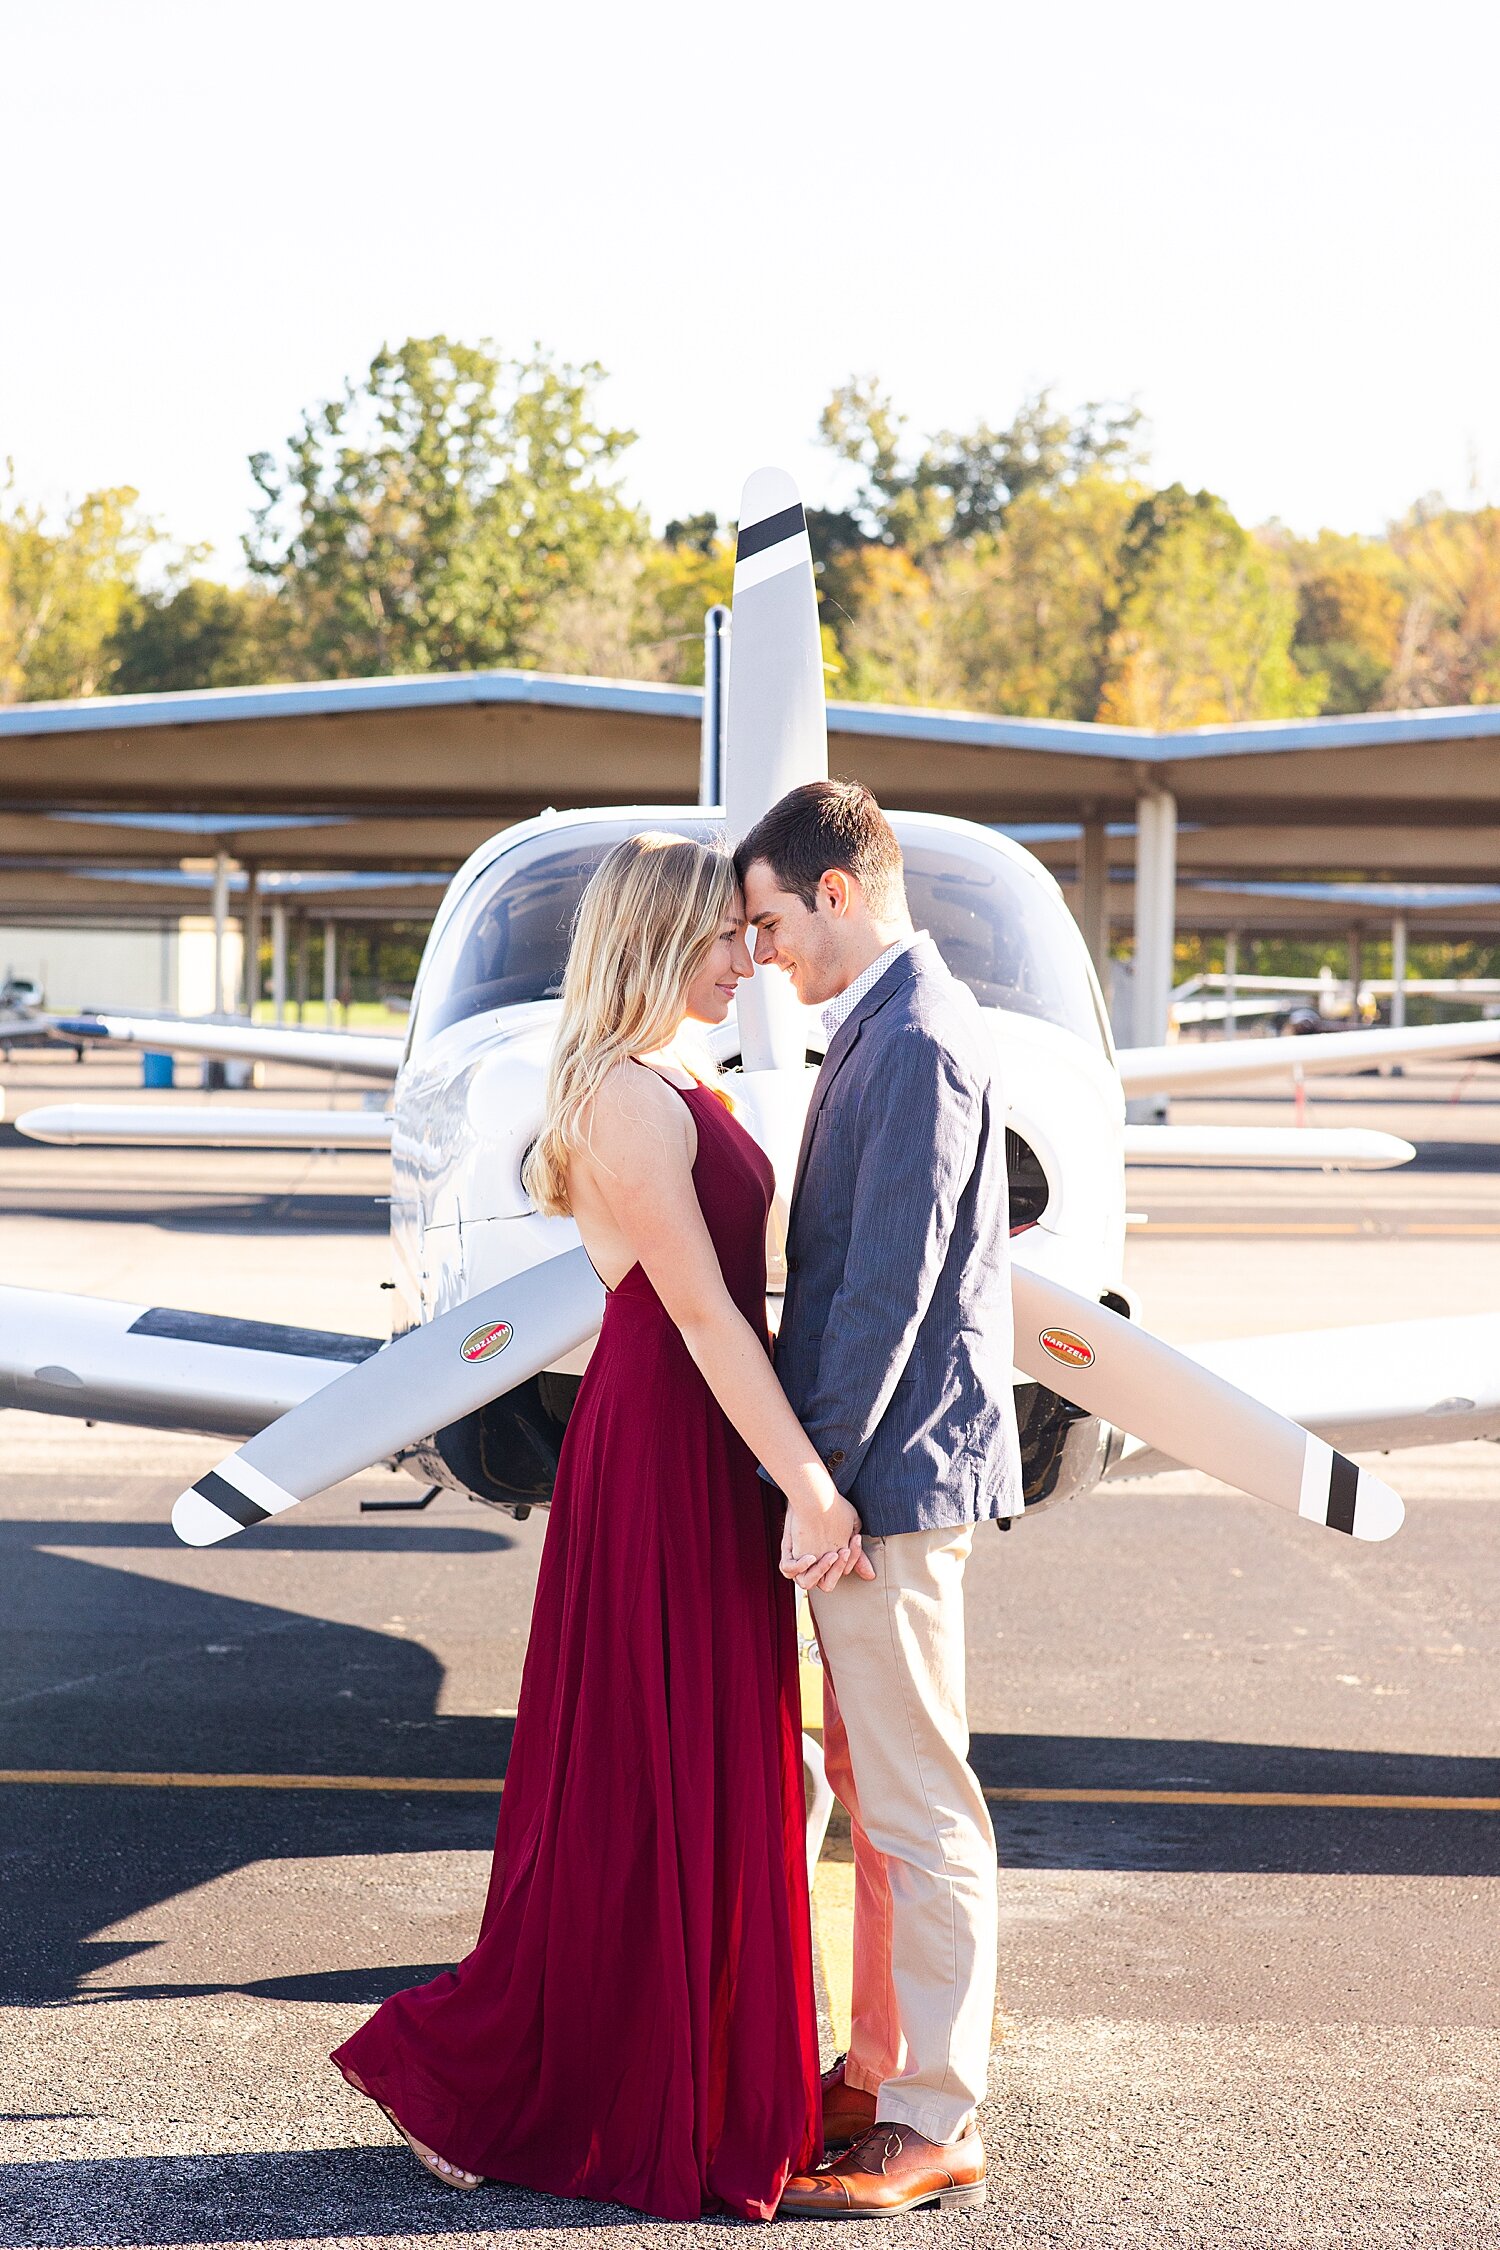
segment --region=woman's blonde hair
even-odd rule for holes
[[[569,1213],[568,1171],[573,1154],[588,1146],[587,1111],[608,1073],[624,1059],[657,1050],[675,1034],[683,1020],[685,993],[727,915],[737,908],[737,882],[733,860],[722,846],[649,830],[631,837],[611,850],[593,874],[578,905],[563,986],[563,1010],[547,1079],[545,1122],[523,1165],[523,1182],[539,1211],[552,1216]]]

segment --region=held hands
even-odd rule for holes
[[[863,1552],[860,1520],[854,1507],[837,1492],[830,1482],[822,1505],[788,1505],[779,1564],[781,1572],[804,1591],[827,1591],[851,1573],[873,1580],[876,1571]]]

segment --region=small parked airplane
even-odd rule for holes
[[[602,1291],[570,1221],[537,1215],[520,1180],[521,1161],[537,1129],[572,915],[589,874],[617,839],[645,827],[736,837],[788,788],[827,772],[822,658],[806,520],[790,478],[764,469],[747,482],[738,539],[723,805],[551,812],[496,834],[456,874],[427,940],[405,1039],[296,1028],[106,1016],[58,1021],[59,1035],[223,1057],[297,1062],[393,1085],[390,1112],[66,1107],[29,1113],[20,1129],[50,1141],[390,1148],[398,1332],[389,1342],[27,1290],[0,1289],[0,1404],[249,1440],[178,1499],[173,1522],[188,1543],[212,1544],[380,1461],[520,1514],[549,1499],[563,1430],[602,1310]],[[1400,1498],[1336,1447],[1371,1450],[1500,1432],[1500,1316],[1249,1342],[1189,1357],[1142,1328],[1122,1284],[1125,1160],[1375,1167],[1409,1160],[1411,1145],[1382,1134],[1127,1125],[1126,1097],[1245,1083],[1291,1067],[1279,1042],[1116,1050],[1085,944],[1050,873],[1015,841],[957,818],[895,813],[913,914],[986,1013],[1005,1090],[1026,1513],[1117,1475],[1185,1463],[1336,1530],[1381,1539],[1400,1526]],[[777,970],[759,969],[709,1044],[742,1119],[772,1157],[785,1199],[825,1034]],[[1383,1059],[1495,1052],[1494,1025],[1333,1034],[1296,1051],[1307,1074],[1362,1070]]]

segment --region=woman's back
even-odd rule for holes
[[[658,1081],[683,1103],[697,1135],[692,1170],[693,1185],[723,1279],[738,1310],[763,1335],[765,1328],[765,1230],[774,1191],[774,1172],[764,1153],[733,1116],[728,1096],[701,1082],[683,1088],[653,1072]],[[605,1319],[618,1299],[635,1312],[668,1317],[638,1260],[612,1286]],[[587,1245],[594,1230],[580,1213],[580,1229]]]

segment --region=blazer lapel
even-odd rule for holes
[[[864,1023],[879,1011],[925,962],[925,955],[936,950],[929,941],[920,940],[901,955],[847,1016],[830,1041],[814,1087],[804,1125],[789,1210],[788,1225],[794,1211],[803,1180],[818,1116],[836,1077],[855,1046]]]
[[[856,1042],[862,1020],[862,1009],[856,1008],[837,1030],[827,1049],[815,1083],[804,1124],[789,1211],[795,1210],[819,1113],[840,1067]]]

